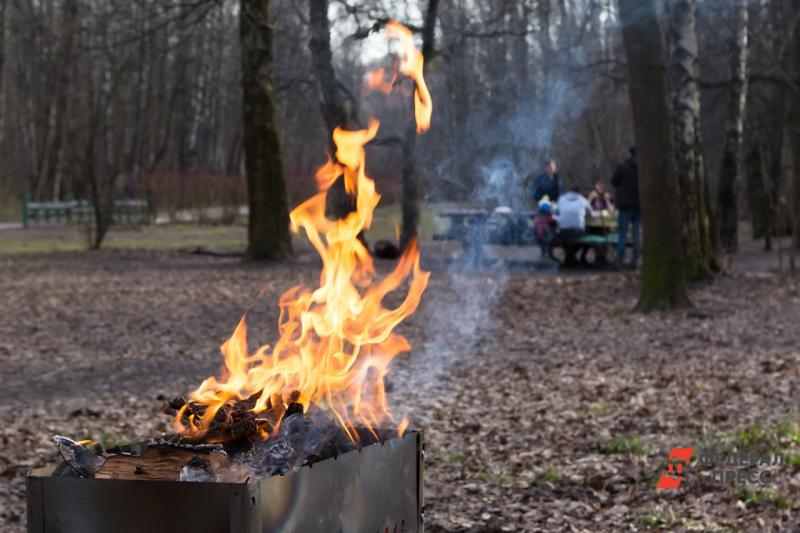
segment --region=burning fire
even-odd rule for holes
[[[207,406],[199,420],[191,416],[188,423],[196,431],[207,430],[218,410],[227,403],[257,397],[253,411],[261,414],[284,400],[301,403],[305,412],[311,404],[330,410],[352,440],[357,440],[356,426],[374,429],[387,420],[394,420],[386,402],[384,380],[390,363],[397,354],[409,350],[410,346],[405,338],[393,332],[395,326],[416,310],[430,274],[421,271],[419,250],[415,241],[409,244],[393,272],[379,280],[368,250],[358,236],[370,227],[374,211],[380,200],[373,181],[365,173],[365,145],[375,137],[380,123],[373,118],[366,130],[348,131],[338,128],[332,133],[337,152],[316,174],[320,192],[297,207],[290,214],[292,230],[296,233],[302,228],[322,259],[323,265],[319,287],[313,290],[300,286],[290,289],[280,299],[279,339],[273,348],[264,344],[251,354],[248,349],[246,316],[242,317],[232,336],[220,347],[225,363],[220,379],[209,377],[191,394],[191,401]],[[423,78],[423,56],[414,46],[411,31],[396,22],[387,24],[387,39],[398,39],[403,56],[398,67],[399,72],[415,81],[415,115],[418,133],[426,131],[430,124],[431,99]],[[355,210],[340,220],[329,220],[325,214],[327,190],[339,178],[344,179],[346,191],[356,198]],[[393,309],[384,307],[382,301],[387,294],[399,288],[410,275],[408,292],[400,305]],[[385,78],[382,72],[370,76],[378,88]],[[407,428],[408,421],[404,419],[398,425],[399,435]],[[176,424],[180,429],[185,405],[177,415]]]
[[[412,31],[395,21],[389,21],[386,25],[386,35],[389,40],[396,40],[400,47],[402,57],[391,73],[389,81],[386,81],[386,71],[382,68],[372,70],[367,75],[364,85],[367,89],[379,90],[386,94],[390,93],[398,76],[398,72],[411,79],[415,82],[414,102],[415,114],[418,135],[428,130],[432,113],[432,100],[423,76],[423,69],[424,59],[423,55],[414,45]]]

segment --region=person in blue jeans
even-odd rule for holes
[[[639,238],[641,230],[641,221],[638,182],[639,178],[636,160],[636,150],[633,146],[629,151],[630,155],[623,163],[619,165],[611,180],[616,192],[615,202],[618,210],[618,235],[617,254],[619,265],[625,265],[628,231],[632,226],[632,267],[636,268],[639,258]]]
[[[626,253],[628,233],[628,228],[632,227],[632,260],[631,267],[636,269],[639,259],[639,246],[641,227],[641,219],[639,211],[629,210],[620,210],[618,214],[618,231],[617,256],[620,265],[624,265]]]

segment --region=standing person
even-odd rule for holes
[[[560,194],[561,182],[560,177],[557,171],[557,165],[554,159],[550,159],[545,162],[544,172],[536,177],[533,182],[532,194],[533,200],[537,205],[545,196],[549,197],[550,201],[554,203],[558,201]]]
[[[565,266],[574,266],[578,264],[577,257],[578,250],[582,250],[581,262],[585,262],[586,248],[579,242],[586,234],[586,216],[591,213],[591,206],[587,199],[580,193],[580,189],[576,186],[559,198],[557,205],[557,213],[556,218],[559,230],[558,236],[565,253]]]
[[[618,211],[618,236],[617,253],[619,265],[624,265],[627,243],[628,227],[632,225],[633,250],[632,265],[635,269],[639,258],[639,239],[641,224],[638,179],[638,168],[636,160],[636,150],[633,146],[629,151],[630,155],[626,161],[619,165],[610,182],[616,188],[616,204]]]

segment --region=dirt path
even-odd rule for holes
[[[672,446],[758,447],[800,457],[797,409],[800,398],[800,285],[763,269],[739,271],[693,290],[696,311],[643,316],[629,313],[637,292],[635,278],[615,273],[574,276],[449,272],[437,261],[421,310],[400,328],[416,348],[391,372],[392,406],[427,432],[428,460],[425,483],[428,531],[618,530],[626,523],[632,528],[708,529],[740,527],[791,530],[800,528],[800,466],[788,463],[776,469],[772,485],[750,489],[704,482],[696,465],[680,491],[656,491],[653,484]],[[0,531],[24,529],[24,472],[55,457],[49,438],[56,433],[113,441],[148,435],[165,428],[158,397],[188,390],[219,366],[218,347],[260,290],[265,292],[250,315],[251,335],[263,343],[273,341],[278,295],[297,283],[315,284],[319,267],[310,256],[269,267],[243,265],[236,260],[170,253],[112,252],[0,257],[0,502]]]

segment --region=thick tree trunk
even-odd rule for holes
[[[742,170],[743,122],[747,91],[747,23],[748,17],[747,0],[736,0],[736,26],[732,43],[731,68],[732,86],[718,186],[719,242],[723,252],[730,254],[736,253],[738,246],[738,199]]]
[[[790,91],[790,113],[788,125],[790,143],[791,147],[793,172],[792,187],[793,192],[790,211],[792,215],[791,221],[792,227],[792,258],[800,248],[800,90],[798,84],[800,80],[800,24],[795,23],[791,44],[794,87]],[[793,14],[800,13],[800,0],[793,0]]]
[[[643,242],[644,254],[641,291],[637,309],[644,311],[689,306],[690,302],[686,290],[683,249],[680,229],[679,192],[678,181],[674,173],[672,124],[670,115],[667,70],[655,0],[619,0],[623,37],[629,71],[629,88],[640,177],[640,194],[643,229]]]
[[[349,112],[337,80],[332,61],[332,54],[330,42],[330,25],[328,17],[329,0],[309,0],[310,41],[309,46],[315,75],[320,93],[320,106],[329,137],[331,152],[336,152],[330,133],[337,127],[345,126],[349,117]]]
[[[273,65],[272,30],[270,23],[269,0],[240,0],[240,31],[242,62],[241,78],[242,92],[243,141],[247,179],[249,215],[247,258],[252,259],[272,259],[283,258],[291,254],[291,245],[286,187],[282,173],[279,138],[276,124],[273,97],[272,74]]]
[[[326,127],[329,149],[331,157],[335,158],[336,148],[332,138],[332,132],[337,127],[345,127],[350,117],[350,113],[333,67],[330,39],[330,23],[328,17],[329,0],[309,0],[310,41],[309,46],[315,75],[320,94],[320,107]],[[355,209],[355,200],[348,195],[344,186],[344,180],[340,178],[328,190],[326,211],[330,218],[342,218]]]
[[[402,215],[400,244],[401,250],[418,235],[420,215],[421,189],[416,157],[417,126],[413,119],[408,124],[403,147],[404,168],[403,166],[401,207]],[[435,34],[436,20],[439,0],[429,0],[423,26],[423,36],[422,53],[424,61],[423,66],[423,72],[426,73],[435,48]]]
[[[6,100],[3,97],[5,91],[3,74],[5,66],[6,44],[6,34],[5,36],[7,0],[0,0],[0,104]],[[3,105],[0,105],[0,153],[4,153],[4,147],[5,141],[4,137],[5,127],[5,110]],[[5,165],[1,165],[0,182],[4,179]]]
[[[676,0],[671,4],[670,39],[670,70],[673,92],[673,106],[676,172],[678,177],[681,195],[682,227],[686,262],[685,266],[688,279],[695,280],[709,277],[715,263],[711,246],[709,219],[705,198],[706,182],[703,148],[698,79],[698,45],[695,18],[696,0]]]

